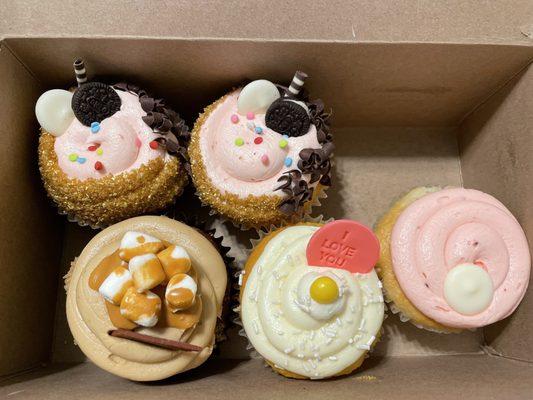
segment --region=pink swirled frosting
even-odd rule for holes
[[[423,314],[446,326],[460,328],[473,328],[485,326],[505,318],[514,311],[522,299],[528,286],[531,262],[527,240],[520,225],[504,205],[493,197],[480,191],[457,188],[449,188],[426,195],[412,203],[402,212],[393,229],[391,239],[391,253],[395,275],[405,295]],[[456,311],[447,303],[444,293],[444,284],[448,271],[463,263],[475,264],[487,272],[493,284],[493,296],[487,308],[475,315],[465,315]]]
[[[322,148],[318,141],[316,127],[311,124],[308,132],[302,136],[285,138],[280,134],[266,127],[265,120],[265,114],[255,114],[251,120],[244,115],[239,115],[237,109],[237,101],[240,89],[229,94],[208,116],[201,128],[200,141],[200,147],[206,172],[212,183],[224,193],[228,192],[244,198],[250,195],[256,196],[282,194],[273,190],[280,185],[277,181],[282,174],[297,167],[299,152],[305,148]],[[254,126],[261,128],[262,134],[257,134],[254,130]],[[287,146],[282,148],[279,144],[283,140],[287,140]],[[293,161],[290,165],[286,165],[287,158]],[[233,115],[237,116],[238,122],[231,119]],[[237,145],[237,140],[242,139],[242,144]]]
[[[133,170],[158,157],[168,157],[167,153],[161,148],[154,149],[150,148],[150,142],[159,137],[141,118],[147,114],[141,107],[137,94],[116,90],[122,102],[120,110],[100,123],[100,130],[96,133],[92,133],[91,128],[74,119],[63,135],[56,138],[54,147],[58,160],[59,166],[69,178],[83,180],[90,178],[100,178],[109,174],[115,175]],[[100,162],[104,167],[99,170],[95,169],[95,162]]]

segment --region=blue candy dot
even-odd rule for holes
[[[283,138],[288,139],[289,137],[289,136],[285,134],[281,136],[283,136]]]
[[[93,133],[97,133],[100,129],[100,124],[97,122],[92,122],[91,125],[91,132]]]
[[[83,164],[86,162],[86,158],[80,157],[78,157],[77,160],[78,163]]]
[[[264,133],[263,132],[263,131],[262,127],[256,126],[255,129],[255,133],[260,134]]]
[[[290,167],[291,166],[293,161],[291,157],[286,157],[284,163],[286,167]]]

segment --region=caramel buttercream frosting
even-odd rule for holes
[[[146,216],[133,218],[111,226],[94,237],[73,264],[67,291],[67,315],[70,328],[76,341],[82,350],[95,364],[112,373],[129,379],[141,381],[159,380],[193,368],[203,363],[210,355],[214,347],[216,322],[221,313],[227,282],[226,268],[222,257],[210,241],[196,229],[165,217]],[[172,350],[156,344],[169,341],[182,345],[173,347],[189,350]],[[147,336],[150,340],[142,342]]]

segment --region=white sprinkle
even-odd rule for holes
[[[383,285],[381,281],[379,279],[378,282],[378,286],[379,288],[383,288]]]
[[[293,348],[295,347],[287,347],[289,348],[285,348],[284,351],[285,354],[289,354],[296,349]]]
[[[309,335],[310,340],[314,340],[316,332],[313,330],[312,332],[311,330],[310,337]]]
[[[304,355],[302,353],[298,353],[297,356],[297,358],[302,359],[304,358]]]
[[[348,342],[349,344],[353,344],[354,342],[353,338],[349,338]]]
[[[356,348],[363,350],[370,350],[370,346],[366,344],[360,344],[356,346],[358,347]]]
[[[342,320],[341,322],[340,318],[337,317],[336,322],[336,323],[338,326],[342,326]]]
[[[337,337],[336,336],[336,332],[326,331],[325,330],[325,335],[331,338]]]
[[[333,342],[333,338],[329,337],[326,339],[326,344],[329,344]]]
[[[308,361],[312,368],[315,369],[317,368],[317,362],[316,364],[313,360],[309,359]]]
[[[373,334],[369,339],[367,343],[368,346],[370,347],[373,343],[376,338]]]
[[[271,272],[273,273],[272,274],[276,280],[280,280],[280,276],[278,272],[275,270]]]
[[[361,331],[363,330],[366,322],[365,318],[362,318],[359,326],[358,330]]]
[[[289,363],[288,359],[286,358],[285,357],[284,363],[285,367],[288,367]]]
[[[350,305],[350,309],[352,312],[356,312],[357,310],[357,309],[355,305]]]
[[[277,330],[276,333],[281,336],[285,335],[284,334],[284,332],[280,330]]]
[[[363,297],[363,306],[367,306],[368,304],[368,300],[364,295]]]
[[[319,377],[319,376],[318,372],[315,372],[314,375],[315,377]]]
[[[244,274],[244,271],[243,271],[239,274],[238,281],[238,285],[241,286],[242,286]]]
[[[278,311],[278,312],[280,316],[284,315],[284,312],[281,310]]]
[[[317,354],[316,351],[313,355],[314,358],[318,360],[316,361],[321,361],[321,358],[318,352]]]
[[[311,346],[311,350],[314,352],[316,352],[320,349],[319,348],[316,344],[312,344]]]
[[[259,334],[259,327],[257,323],[257,320],[254,320],[252,323],[253,328],[256,335]]]
[[[304,369],[306,372],[310,372],[310,370],[306,364],[307,363],[303,363],[302,361],[302,365]]]
[[[336,361],[339,359],[335,356],[329,356],[328,359],[332,361]]]

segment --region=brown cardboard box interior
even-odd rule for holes
[[[460,394],[469,398],[491,397],[497,389],[519,398],[533,391],[533,340],[528,332],[533,326],[531,292],[513,318],[488,329],[454,335],[434,335],[402,322],[392,313],[385,322],[385,336],[362,370],[354,376],[325,383],[285,381],[254,360],[247,360],[246,342],[232,329],[229,340],[221,346],[218,358],[197,370],[158,384],[139,385],[111,376],[87,362],[73,343],[64,315],[64,292],[61,278],[95,231],[64,221],[49,204],[39,181],[36,160],[37,125],[33,113],[34,102],[43,90],[72,85],[71,60],[81,55],[86,61],[89,74],[131,80],[167,99],[191,124],[200,109],[246,78],[263,77],[286,82],[297,67],[309,73],[308,89],[334,109],[335,154],[334,187],[315,214],[356,219],[372,226],[395,198],[415,185],[464,185],[491,192],[507,204],[532,238],[533,221],[527,205],[532,193],[533,71],[525,69],[533,57],[532,46],[457,44],[368,44],[207,40],[38,38],[9,38],[0,43],[0,147],[10,151],[0,158],[2,206],[0,212],[1,293],[11,301],[0,304],[0,376],[5,376],[0,395],[39,398],[75,396],[80,393],[106,398],[182,395],[191,398],[241,398],[283,395],[315,397],[361,392],[378,398],[394,392],[400,398],[409,398],[420,390],[415,381],[424,382],[424,393],[435,398],[453,398]],[[238,262],[243,263],[251,235],[215,219],[212,223],[225,238]],[[180,200],[179,209],[207,212],[185,198]],[[45,362],[48,367],[13,377],[7,375],[31,369]]]

